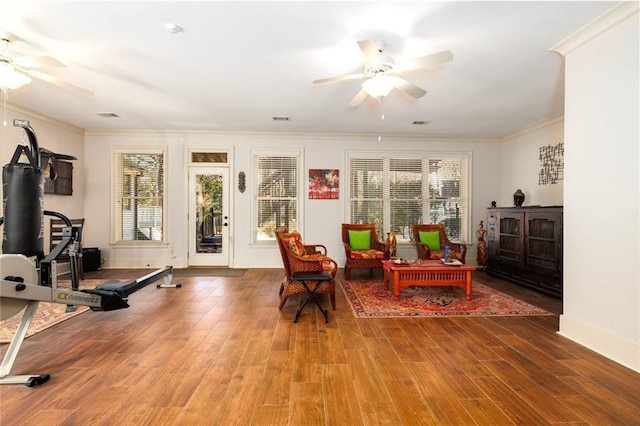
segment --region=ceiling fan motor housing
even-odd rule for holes
[[[395,62],[392,57],[380,55],[375,61],[371,61],[365,65],[364,69],[364,73],[368,76],[375,76],[380,74],[384,74],[393,70]]]

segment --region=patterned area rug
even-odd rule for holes
[[[392,289],[385,290],[382,280],[363,280],[353,281],[341,280],[341,286],[356,317],[383,318],[412,317],[480,316],[516,316],[549,315],[553,314],[535,306],[478,283],[474,282],[471,300],[466,300],[464,288],[451,286],[409,287],[400,292],[400,296],[397,300],[393,298]]]
[[[90,309],[88,306],[77,306],[74,312],[66,312],[66,305],[56,303],[44,302],[40,302],[37,310],[28,328],[27,337],[34,335],[48,328],[78,315]],[[0,344],[10,343],[23,315],[24,309],[20,313],[4,320],[0,321]],[[106,280],[83,280],[80,286],[82,288],[95,288],[95,286]],[[60,280],[57,285],[60,287],[70,288],[70,282]]]

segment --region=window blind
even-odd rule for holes
[[[298,229],[299,177],[299,160],[298,155],[282,155],[254,154],[254,168],[255,202],[254,241],[275,241],[275,230],[281,226],[286,226],[291,231]]]
[[[163,223],[164,217],[164,156],[162,152],[130,152],[116,151],[114,157],[115,170],[114,221],[114,236],[115,242],[133,241],[163,241],[164,235]]]
[[[396,234],[398,241],[408,241],[412,240],[411,225],[417,223],[444,223],[451,240],[464,240],[468,238],[469,220],[468,202],[469,174],[469,154],[451,155],[442,158],[432,154],[407,155],[405,159],[395,153],[361,153],[348,153],[349,181],[349,218],[352,223],[374,223],[381,239],[389,232]]]

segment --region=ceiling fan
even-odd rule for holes
[[[0,88],[11,89],[16,89],[31,82],[31,77],[44,81],[74,92],[81,95],[91,95],[94,93],[87,89],[68,82],[54,76],[45,73],[39,70],[46,68],[64,68],[66,65],[57,59],[50,56],[39,55],[35,56],[19,56],[15,55],[10,52],[10,46],[12,42],[20,39],[13,34],[0,31]]]
[[[318,84],[357,79],[365,79],[362,88],[349,104],[351,106],[358,106],[363,102],[367,95],[371,96],[379,101],[387,95],[395,88],[417,99],[423,96],[428,92],[418,86],[398,76],[400,73],[447,63],[453,60],[453,54],[449,51],[443,51],[398,64],[390,57],[383,54],[383,50],[386,46],[384,42],[379,42],[371,40],[365,40],[357,42],[365,59],[363,72],[359,73],[314,80],[313,84]]]

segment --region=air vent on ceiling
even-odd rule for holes
[[[118,118],[119,116],[117,114],[109,112],[98,112],[97,115],[104,118]]]
[[[272,117],[273,121],[291,121],[291,117],[289,116],[274,116]]]
[[[428,121],[423,121],[417,120],[410,123],[413,125],[427,125],[431,123]]]

